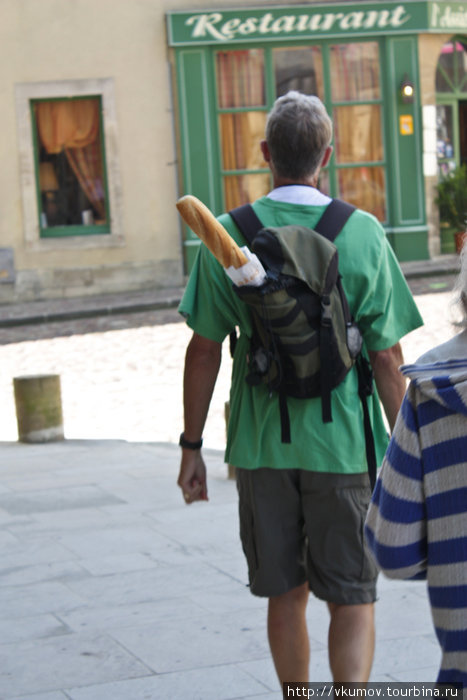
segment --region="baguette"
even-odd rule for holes
[[[248,259],[226,230],[216,219],[208,208],[198,199],[191,195],[186,195],[177,201],[176,206],[184,221],[205,244],[224,268],[233,267],[237,269],[248,263]]]

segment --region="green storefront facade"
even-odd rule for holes
[[[400,261],[429,258],[426,177],[436,151],[436,123],[427,131],[422,108],[431,102],[425,95],[420,62],[420,37],[436,34],[460,38],[462,52],[467,31],[467,3],[417,2],[391,2],[266,6],[255,8],[215,9],[170,12],[167,16],[168,42],[173,55],[180,160],[181,192],[197,195],[215,214],[266,193],[270,187],[269,172],[258,151],[266,115],[276,97],[291,88],[320,95],[334,121],[334,154],[319,186],[332,196],[339,196],[373,212],[381,221]],[[184,244],[186,266],[189,270],[199,239],[186,230]],[[463,140],[463,123],[454,131],[457,159],[461,158],[459,143]],[[462,72],[457,83],[461,101],[467,85]],[[409,95],[403,95],[402,87],[409,87]],[[461,57],[467,75],[464,53]]]

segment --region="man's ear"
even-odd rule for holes
[[[331,157],[333,151],[333,147],[332,146],[328,146],[325,152],[321,163],[320,168],[323,168],[328,164]]]
[[[271,159],[269,150],[268,145],[266,140],[261,140],[260,145],[261,151],[265,162],[269,163]]]

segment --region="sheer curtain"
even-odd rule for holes
[[[104,199],[102,163],[99,135],[99,99],[84,99],[83,100],[51,101],[39,102],[34,106],[39,139],[48,154],[57,154],[64,151],[71,168],[76,176],[81,188],[96,211],[100,220],[105,220],[106,216]]]
[[[216,63],[218,106],[222,111],[219,116],[219,122],[222,168],[225,173],[223,179],[225,206],[229,209],[245,202],[252,201],[269,190],[270,181],[269,174],[255,173],[235,174],[235,171],[244,170],[253,171],[267,167],[262,158],[259,144],[264,135],[266,112],[258,109],[252,110],[247,109],[265,107],[264,61],[264,52],[259,49],[217,52]]]
[[[374,104],[381,99],[379,56],[379,49],[376,41],[335,45],[330,47],[330,54],[332,82],[331,87],[333,104],[334,137],[339,188],[339,195],[359,207],[368,210],[381,220],[386,218],[385,184],[384,167],[377,165],[384,160],[381,108],[381,104]],[[356,165],[361,163],[360,167],[345,168],[344,165]],[[358,101],[362,104],[344,104]]]
[[[334,123],[336,156],[339,165],[348,164],[379,162],[383,159],[383,149],[381,119],[381,109],[379,105],[351,105],[338,107],[334,111]],[[361,167],[345,168],[338,168],[338,176],[340,196],[359,207],[368,210],[381,220],[386,218],[384,169],[380,166],[361,165]]]

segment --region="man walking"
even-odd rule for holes
[[[281,442],[279,399],[265,385],[251,386],[247,383],[249,339],[252,329],[249,308],[237,297],[223,269],[207,249],[201,246],[179,309],[194,332],[187,349],[184,379],[184,431],[181,437],[182,457],[178,482],[187,503],[207,499],[206,469],[201,453],[202,435],[221,359],[222,340],[236,327],[240,330],[233,363],[226,459],[236,467],[242,544],[247,560],[251,593],[268,598],[268,638],[280,683],[308,681],[309,645],[305,614],[309,591],[327,603],[330,612],[329,661],[335,682],[365,682],[370,674],[374,648],[374,603],[376,595],[376,569],[364,546],[363,525],[371,493],[368,478],[362,413],[355,367],[332,393],[332,422],[323,424],[320,399],[287,398],[292,438],[291,444]],[[399,339],[423,323],[381,226],[371,215],[356,209],[335,241],[339,254],[339,267],[350,308],[363,336],[365,350],[373,368],[376,386],[389,424],[392,429],[405,389],[405,381],[397,369],[403,360]],[[294,224],[313,228],[331,200],[317,189],[319,172],[331,159],[332,122],[319,98],[291,92],[276,101],[267,119],[266,138],[259,145],[272,173],[274,189],[252,205],[265,228]],[[387,444],[387,433],[376,393],[368,402],[374,433],[377,461],[381,463]],[[218,219],[241,246],[246,242],[227,213]]]

